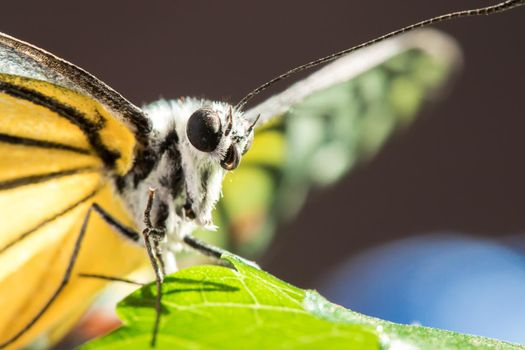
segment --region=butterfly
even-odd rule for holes
[[[229,227],[234,240],[254,246],[264,244],[245,238],[258,230],[269,231],[279,218],[271,211],[286,208],[289,216],[300,206],[310,185],[333,183],[360,158],[371,156],[396,126],[407,122],[415,113],[424,95],[440,85],[440,79],[429,82],[406,67],[432,67],[447,70],[454,64],[442,57],[434,57],[424,47],[431,33],[418,33],[385,41],[405,29],[291,70],[254,90],[236,105],[194,98],[160,101],[139,109],[89,73],[43,50],[4,34],[0,35],[0,217],[2,223],[0,235],[0,347],[19,348],[44,335],[51,343],[64,334],[106,283],[100,280],[78,278],[79,272],[123,277],[145,263],[146,257],[143,245],[151,245],[152,261],[159,264],[160,275],[176,269],[175,254],[183,244],[218,257],[221,252],[190,235],[197,228],[214,229],[216,224]],[[298,71],[329,61],[335,61],[318,72],[258,106],[245,110],[246,103],[269,85]],[[381,94],[374,84],[387,87],[408,98],[408,102],[390,101],[395,114],[384,110],[368,111],[355,98],[356,94],[381,101]],[[519,5],[524,1],[508,1],[491,7],[432,19],[412,26],[408,30],[449,18],[497,12]],[[323,135],[307,139],[305,133],[321,129],[337,142],[326,142]],[[149,229],[152,240],[140,234]],[[355,150],[354,154],[340,151],[349,148]],[[361,48],[354,56],[342,57]],[[326,167],[327,161],[340,167]],[[218,201],[215,221],[212,215]],[[295,122],[294,114],[304,117]],[[154,199],[149,188],[156,188]],[[151,223],[144,222],[145,212]],[[287,151],[295,156],[287,159]]]

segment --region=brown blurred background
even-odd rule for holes
[[[465,53],[465,67],[452,92],[443,102],[421,117],[409,131],[394,138],[372,162],[354,172],[339,185],[325,192],[313,194],[301,215],[294,223],[282,229],[273,247],[261,260],[262,265],[276,275],[303,287],[315,288],[319,276],[345,258],[366,248],[387,241],[420,233],[447,229],[496,238],[525,231],[525,167],[523,160],[525,117],[525,8],[496,16],[461,20],[437,26],[458,40]],[[364,41],[419,20],[452,10],[489,5],[496,1],[356,1],[231,1],[161,0],[151,1],[97,0],[85,1],[51,0],[27,2],[3,2],[0,11],[0,30],[35,44],[69,60],[93,73],[137,104],[148,102],[160,97],[170,98],[182,95],[193,95],[236,102],[252,88],[291,67]],[[281,90],[284,84],[274,88],[274,92]]]

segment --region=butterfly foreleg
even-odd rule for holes
[[[218,247],[216,247],[198,239],[192,235],[188,234],[188,235],[184,236],[183,241],[185,244],[202,254],[217,259],[221,259],[221,255],[226,251]]]
[[[165,236],[165,228],[157,228],[152,225],[151,214],[155,192],[156,191],[150,188],[147,205],[144,214],[144,218],[145,228],[142,233],[145,247],[152,266],[155,273],[156,287],[157,291],[156,302],[156,317],[151,342],[152,348],[156,343],[156,339],[160,322],[162,292],[161,288],[165,273],[165,269],[160,244]],[[107,223],[112,227],[120,234],[136,242],[140,241],[140,235],[134,230],[123,225],[96,203],[92,207],[102,218]],[[128,282],[121,279],[108,276],[87,274],[83,274],[84,277],[90,277],[107,279]]]
[[[214,246],[202,241],[191,235],[187,235],[183,238],[183,242],[190,247],[202,254],[217,259],[218,263],[223,264],[227,266],[232,266],[226,262],[222,258],[225,253],[232,255],[232,253],[218,247]],[[241,257],[237,255],[237,258],[252,266],[259,268],[257,264],[253,261],[248,260]]]
[[[102,280],[113,282],[119,282],[136,285],[139,286],[143,286],[146,284],[144,283],[132,280],[125,278],[123,278],[112,276],[102,274],[84,273],[79,273],[78,276],[81,277],[86,278],[90,278]]]
[[[139,233],[121,223],[97,203],[93,203],[92,208],[105,222],[107,224],[112,227],[115,232],[124,237],[138,243],[140,241],[140,237]],[[110,276],[101,274],[87,273],[79,273],[78,275],[79,277],[100,279],[115,282],[121,282],[138,285],[144,285],[143,283],[134,281],[128,279],[115,276]]]
[[[152,226],[150,217],[151,211],[151,205],[145,209],[144,217],[146,228],[143,233],[145,244],[148,254],[151,253],[155,261],[151,261],[156,272],[162,281],[165,274],[165,266],[162,257],[162,253],[160,245],[165,236],[165,229]],[[114,218],[99,205],[94,202],[93,208],[107,224],[111,226],[115,231],[123,236],[136,242],[139,242],[140,238],[140,234],[131,228],[127,227]]]
[[[159,275],[162,281],[166,274],[166,270],[162,254],[162,250],[160,244],[164,240],[166,233],[165,229],[152,227],[147,227],[147,231],[144,238],[149,241],[150,245],[148,249],[152,252],[157,263],[157,267]]]
[[[156,303],[156,317],[151,342],[151,347],[155,346],[158,329],[160,323],[162,291],[161,286],[165,273],[165,269],[160,244],[165,236],[165,229],[153,227],[151,220],[151,212],[155,191],[150,189],[148,200],[144,214],[144,218],[145,228],[142,233],[145,247],[149,258],[155,272],[157,292]],[[99,205],[95,202],[91,208],[96,211],[104,221],[114,229],[118,233],[136,242],[140,241],[140,236],[138,232],[124,225],[114,218]],[[140,283],[121,278],[96,274],[79,274],[83,277],[98,278],[113,281],[117,281],[136,284]]]
[[[126,238],[131,240],[135,242],[140,242],[140,234],[133,229],[128,227],[121,223],[110,214],[106,211],[97,203],[93,203],[92,208],[106,223],[114,229],[114,231]]]
[[[162,284],[164,276],[164,264],[162,258],[162,253],[160,249],[160,243],[165,235],[165,230],[161,228],[155,228],[152,223],[151,216],[151,212],[155,195],[155,189],[149,188],[148,199],[144,213],[144,220],[145,228],[143,231],[144,241],[150,261],[154,269],[156,280],[156,315],[152,337],[150,344],[153,348],[156,344],[156,340],[160,323],[161,311],[162,289]]]

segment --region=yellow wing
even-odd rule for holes
[[[110,183],[110,177],[124,175],[132,164],[136,139],[129,127],[110,113],[102,104],[87,96],[48,82],[0,73],[0,311],[0,343],[14,335],[35,316],[59,285],[71,256],[74,242],[90,205],[95,201],[125,225],[134,226]],[[122,238],[95,214],[91,216],[90,222],[71,281],[61,295],[41,319],[10,348],[19,348],[47,335],[65,332],[68,325],[81,314],[104,285],[101,281],[76,278],[78,272],[124,276],[144,262],[144,253],[141,248]]]

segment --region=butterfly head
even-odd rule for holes
[[[169,101],[161,100],[145,107],[145,111],[151,119],[156,140],[152,143],[159,148],[153,151],[158,155],[158,160],[145,180],[143,186],[167,189],[158,193],[158,199],[170,204],[170,213],[176,213],[175,222],[190,222],[209,228],[213,228],[211,212],[221,195],[222,181],[226,173],[235,169],[240,165],[242,157],[249,149],[253,140],[256,121],[250,121],[245,118],[243,112],[226,103],[201,99],[183,98]],[[144,194],[144,188],[135,188],[135,192]],[[167,197],[161,198],[164,193]],[[141,212],[139,207],[137,214]]]
[[[257,120],[251,123],[243,119],[241,115],[235,112],[230,105],[226,110],[220,110],[209,107],[202,107],[193,112],[189,118],[186,125],[186,136],[191,145],[198,151],[214,155],[223,169],[229,171],[236,169],[239,165],[242,157],[249,149],[253,140],[253,130]]]
[[[199,100],[187,100],[183,105],[191,108],[184,108],[184,123],[179,123],[185,127],[179,131],[179,135],[183,133],[180,148],[182,165],[185,176],[185,208],[191,208],[189,218],[194,217],[194,221],[211,229],[211,212],[220,195],[222,186],[222,180],[226,172],[236,169],[240,164],[242,157],[249,149],[253,140],[254,122],[250,122],[245,119],[242,112],[236,110],[227,104],[223,103]]]

